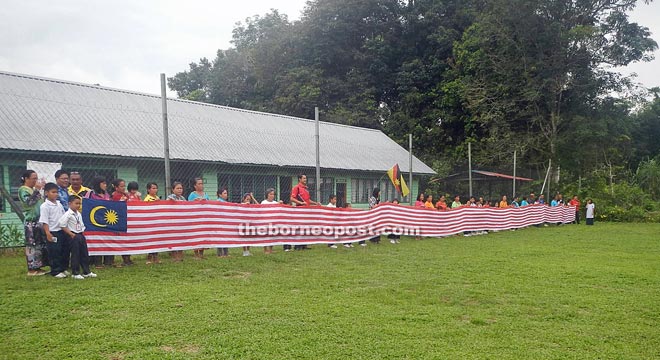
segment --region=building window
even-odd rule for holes
[[[307,184],[311,199],[316,201],[322,203],[326,202],[329,198],[330,195],[334,193],[334,178],[330,177],[322,177],[320,187],[321,192],[320,193],[321,198],[316,200],[316,192],[315,177],[307,176]]]
[[[19,201],[18,194],[19,189],[22,185],[21,178],[23,174],[26,170],[26,166],[9,166],[8,169],[9,179],[9,183],[10,187],[9,189],[12,199],[17,202]]]
[[[219,190],[226,187],[228,190],[228,201],[236,203],[240,203],[244,194],[251,192],[257,201],[264,200],[266,188],[277,188],[277,177],[269,175],[227,175],[223,174],[218,176],[218,180]]]
[[[365,204],[369,202],[369,198],[372,194],[374,188],[378,186],[378,179],[352,179],[351,182],[352,186],[351,193],[351,202],[354,203]],[[382,194],[382,188],[381,191]]]
[[[350,201],[353,203],[364,204],[368,203],[373,191],[377,186],[380,190],[380,202],[389,202],[396,198],[401,202],[405,202],[408,197],[402,197],[396,190],[394,186],[389,179],[381,179],[380,182],[375,179],[359,179],[353,178],[351,181],[351,192]]]

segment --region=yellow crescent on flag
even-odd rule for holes
[[[95,214],[98,210],[105,209],[107,208],[104,206],[95,206],[90,212],[90,214],[89,219],[92,224],[97,227],[107,227],[107,224],[102,224],[98,223],[95,219]]]

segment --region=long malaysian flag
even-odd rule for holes
[[[468,231],[506,230],[544,223],[569,223],[575,220],[575,208],[534,205],[517,208],[490,208],[466,207],[443,211],[386,203],[369,210],[317,207],[293,207],[285,205],[247,205],[213,201],[201,202],[181,202],[160,201],[156,202],[127,202],[127,231],[123,233],[99,232],[86,232],[87,241],[90,255],[110,255],[135,254],[204,248],[255,246],[343,243],[367,240],[377,235],[389,234],[434,237],[448,236]]]

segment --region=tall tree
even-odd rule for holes
[[[516,149],[545,158],[558,159],[560,138],[566,135],[567,125],[573,121],[590,121],[589,112],[600,105],[602,96],[625,87],[629,81],[613,71],[611,67],[624,66],[634,61],[649,60],[657,45],[650,37],[649,29],[628,21],[626,13],[635,7],[637,0],[607,0],[593,1],[571,0],[550,1],[546,0],[490,0],[478,20],[465,32],[461,41],[454,49],[456,60],[456,88],[460,91],[465,107],[484,132],[483,149],[495,159],[500,159]]]

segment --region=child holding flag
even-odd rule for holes
[[[76,195],[69,195],[68,204],[69,208],[59,220],[59,224],[65,234],[70,237],[71,265],[73,279],[96,278],[96,274],[90,271],[88,248],[84,234],[85,228],[80,210],[83,199]],[[80,273],[80,268],[82,268],[82,276]]]

